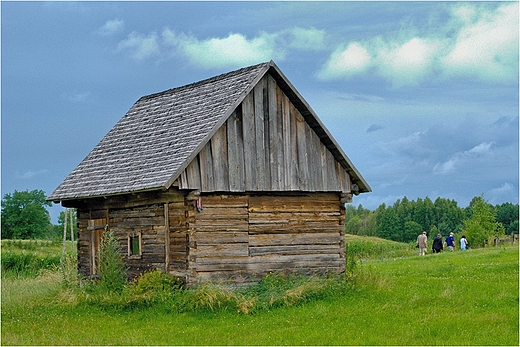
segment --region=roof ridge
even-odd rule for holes
[[[206,79],[201,80],[177,87],[172,88],[159,92],[143,96],[137,101],[139,101],[151,99],[162,95],[174,92],[184,89],[195,87],[198,85],[209,83],[221,79],[227,75],[237,74],[245,71],[254,69],[263,66],[271,64],[271,62],[265,62],[257,64],[235,70],[223,73]]]

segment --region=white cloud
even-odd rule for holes
[[[495,12],[483,11],[478,12],[468,4],[454,10],[455,15],[459,17],[463,24],[448,54],[441,58],[443,70],[447,75],[475,76],[483,80],[492,81],[515,81],[518,76],[518,42],[519,38],[518,23],[518,2],[500,6]]]
[[[132,32],[127,38],[119,43],[117,48],[119,51],[128,49],[132,51],[132,56],[138,60],[142,60],[150,57],[158,55],[160,51],[157,34],[154,32],[146,36],[143,35],[136,32]]]
[[[470,162],[479,157],[485,156],[489,154],[492,150],[493,142],[483,142],[467,151],[459,152],[455,153],[449,160],[443,163],[437,163],[433,169],[434,173],[439,174],[446,174],[450,172],[458,169],[462,166]]]
[[[42,170],[32,171],[28,171],[23,174],[24,175],[19,176],[20,179],[24,179],[25,180],[34,178],[34,177],[46,174],[50,172],[48,169],[40,169]]]
[[[494,143],[492,142],[484,142],[474,147],[467,152],[470,154],[480,155],[484,155],[486,154],[490,151],[491,147]]]
[[[243,34],[230,34],[224,38],[211,38],[204,40],[199,40],[194,37],[189,37],[185,35],[177,35],[169,29],[165,29],[163,33],[163,39],[169,44],[175,47],[193,63],[205,68],[224,67],[231,67],[249,65],[273,59],[283,59],[285,55],[284,51],[278,48],[275,43],[277,35],[264,33],[252,39],[247,39]]]
[[[343,43],[333,52],[318,74],[319,78],[326,80],[351,77],[357,74],[369,72],[374,73],[386,79],[395,86],[399,87],[417,84],[427,80],[465,76],[488,82],[501,82],[510,83],[518,80],[518,43],[519,39],[518,22],[518,2],[504,4],[492,10],[487,5],[475,4],[453,5],[449,20],[441,24],[434,30],[430,28],[420,34],[416,28],[410,28],[408,33],[400,31],[398,37],[378,36],[361,43],[357,42]]]
[[[110,20],[108,21],[96,31],[99,34],[105,36],[109,36],[122,32],[124,29],[124,20],[115,19],[114,20]]]
[[[118,51],[129,50],[134,57],[140,60],[153,57],[182,56],[188,59],[192,64],[205,68],[218,68],[222,67],[229,68],[241,67],[271,60],[285,60],[287,53],[287,49],[304,50],[320,50],[325,48],[325,31],[314,28],[306,28],[296,27],[272,33],[262,32],[256,36],[250,38],[240,33],[230,33],[224,37],[212,37],[204,39],[200,39],[192,35],[176,32],[166,26],[159,37],[154,32],[146,36],[136,32],[131,33],[127,38],[119,43]]]
[[[498,204],[504,201],[510,201],[513,203],[518,203],[518,190],[512,183],[506,182],[501,186],[497,188],[493,188],[487,192],[486,197],[491,204]],[[512,201],[511,197],[513,197],[516,196],[516,201]]]
[[[364,72],[370,67],[371,61],[371,57],[367,49],[357,42],[352,42],[344,49],[339,49],[332,53],[331,57],[329,59],[325,64],[324,68],[318,73],[318,77],[324,79],[335,79],[343,77],[347,77]]]
[[[289,46],[296,49],[303,50],[320,50],[325,48],[325,31],[314,28],[307,29],[307,28],[296,27],[286,31],[285,33],[288,37],[287,41]]]
[[[391,81],[395,86],[412,85],[417,84],[431,73],[434,62],[434,58],[439,48],[439,44],[433,41],[415,37],[401,45],[389,48],[384,46],[379,48],[377,55],[379,73]]]
[[[66,93],[62,95],[62,98],[69,101],[81,103],[82,102],[88,101],[91,95],[91,93],[87,91],[88,92],[80,92],[70,93]]]

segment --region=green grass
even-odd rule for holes
[[[49,270],[57,268],[60,263],[60,257],[62,250],[62,243],[42,240],[1,240],[1,265],[2,277],[35,277],[39,274],[41,270]],[[67,245],[67,251],[71,248],[70,241]]]
[[[347,253],[349,253],[358,259],[363,261],[371,259],[384,258],[392,258],[407,257],[415,255],[417,252],[415,248],[415,243],[407,244],[379,238],[375,237],[346,234]]]
[[[358,264],[349,291],[339,290],[338,295],[313,297],[316,284],[295,281],[289,290],[302,290],[310,296],[299,304],[266,306],[248,314],[239,313],[236,307],[211,310],[207,308],[176,312],[161,305],[156,306],[118,309],[111,306],[86,304],[76,292],[63,289],[56,274],[50,273],[34,278],[2,278],[2,345],[515,345],[519,345],[519,305],[518,246],[501,248],[491,248],[430,255],[423,257],[412,256],[393,258],[378,255]],[[274,295],[271,287],[279,289],[288,283],[275,277],[254,289],[260,301],[271,295],[278,301],[289,291],[281,291],[282,295]],[[210,291],[205,295],[216,295]]]

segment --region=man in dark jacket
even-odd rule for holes
[[[440,253],[443,248],[442,235],[440,234],[439,233],[435,239],[434,238],[432,249],[433,253]]]

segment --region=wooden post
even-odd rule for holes
[[[66,207],[64,214],[64,221],[63,238],[63,242],[62,253],[66,253],[66,244],[67,226],[67,209]]]
[[[71,250],[74,251],[74,232],[73,215],[73,208],[69,209],[70,215],[70,225],[71,241],[72,245],[71,246]]]
[[[165,229],[165,273],[169,275],[170,254],[170,237],[169,216],[169,203],[167,202],[165,204],[164,202],[164,207]]]

